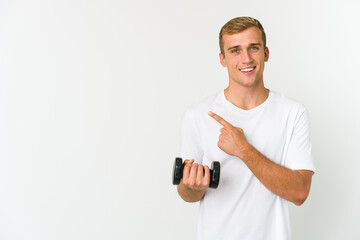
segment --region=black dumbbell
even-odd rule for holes
[[[209,187],[212,188],[216,189],[218,187],[220,178],[220,164],[218,161],[214,161],[211,166],[210,173],[210,183]],[[183,166],[182,158],[176,158],[174,163],[173,176],[173,184],[175,185],[179,185],[183,175],[183,170],[184,164]]]

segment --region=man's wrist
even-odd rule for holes
[[[251,144],[247,143],[245,146],[244,144],[240,150],[239,148],[239,151],[237,155],[236,156],[243,160],[247,160],[249,155],[251,155],[252,152],[256,150],[255,149]]]

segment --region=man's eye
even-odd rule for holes
[[[250,48],[252,50],[258,50],[259,48],[255,46]]]
[[[238,53],[240,51],[237,49],[235,49],[230,52],[234,53]]]

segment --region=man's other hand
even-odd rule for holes
[[[247,141],[244,133],[242,129],[233,126],[218,115],[212,112],[209,112],[209,115],[213,118],[224,127],[220,130],[221,133],[219,137],[218,146],[218,147],[228,154],[242,158],[244,152],[250,148],[251,148],[251,146]]]

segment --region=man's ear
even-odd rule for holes
[[[267,46],[265,49],[265,62],[267,62],[269,58],[269,50]]]
[[[220,51],[219,56],[220,62],[223,67],[227,67],[225,57]]]

